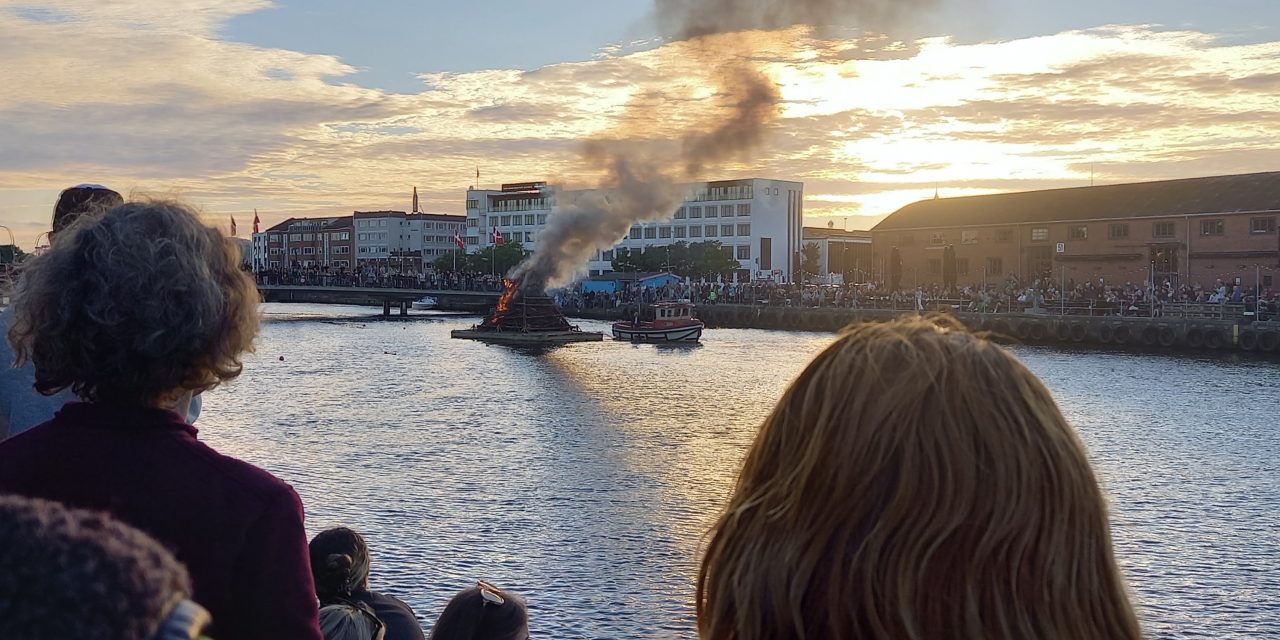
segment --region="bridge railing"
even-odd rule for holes
[[[257,284],[264,286],[310,286],[320,288],[378,288],[438,291],[500,292],[502,288],[501,283],[479,278],[461,278],[457,279],[434,277],[401,276],[397,275],[373,276],[354,274],[275,273],[270,272],[259,272],[256,277]]]

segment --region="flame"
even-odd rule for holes
[[[497,324],[501,316],[509,310],[510,304],[518,289],[518,281],[504,277],[502,281],[505,290],[499,299],[494,313],[490,319],[490,324]]]

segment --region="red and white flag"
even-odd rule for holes
[[[253,222],[253,233],[259,233],[259,226],[260,222],[257,210],[256,211],[256,207],[254,211],[255,215]]]
[[[504,243],[504,238],[501,232],[495,224],[492,231],[492,242],[497,246],[502,246]]]
[[[459,249],[465,249],[465,245],[464,240],[457,229],[455,229],[454,240],[455,243]]]
[[[237,236],[237,225],[233,215],[230,218],[230,234],[233,238]]]

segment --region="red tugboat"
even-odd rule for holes
[[[688,299],[674,302],[660,302],[654,305],[654,321],[644,321],[618,322],[612,325],[612,333],[615,339],[637,342],[699,342],[705,324],[693,315],[694,306]]]

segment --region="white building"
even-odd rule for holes
[[[395,267],[418,269],[456,248],[453,234],[465,232],[466,217],[457,215],[421,213],[408,213],[401,211],[385,211],[363,212],[353,212],[356,259],[358,264],[379,263]]]
[[[739,280],[764,277],[787,282],[797,273],[803,234],[803,183],[768,179],[742,179],[687,185],[689,198],[673,212],[669,220],[636,225],[614,248],[642,249],[648,246],[664,246],[683,241],[690,244],[715,239],[732,250],[742,268],[733,276]],[[545,226],[557,199],[573,198],[581,192],[561,191],[540,182],[505,184],[500,190],[468,190],[467,195],[467,243],[469,251],[492,246],[492,228],[497,227],[506,240],[522,242],[527,249],[537,249],[538,234]],[[591,276],[610,271],[613,250],[599,252],[587,266]]]

